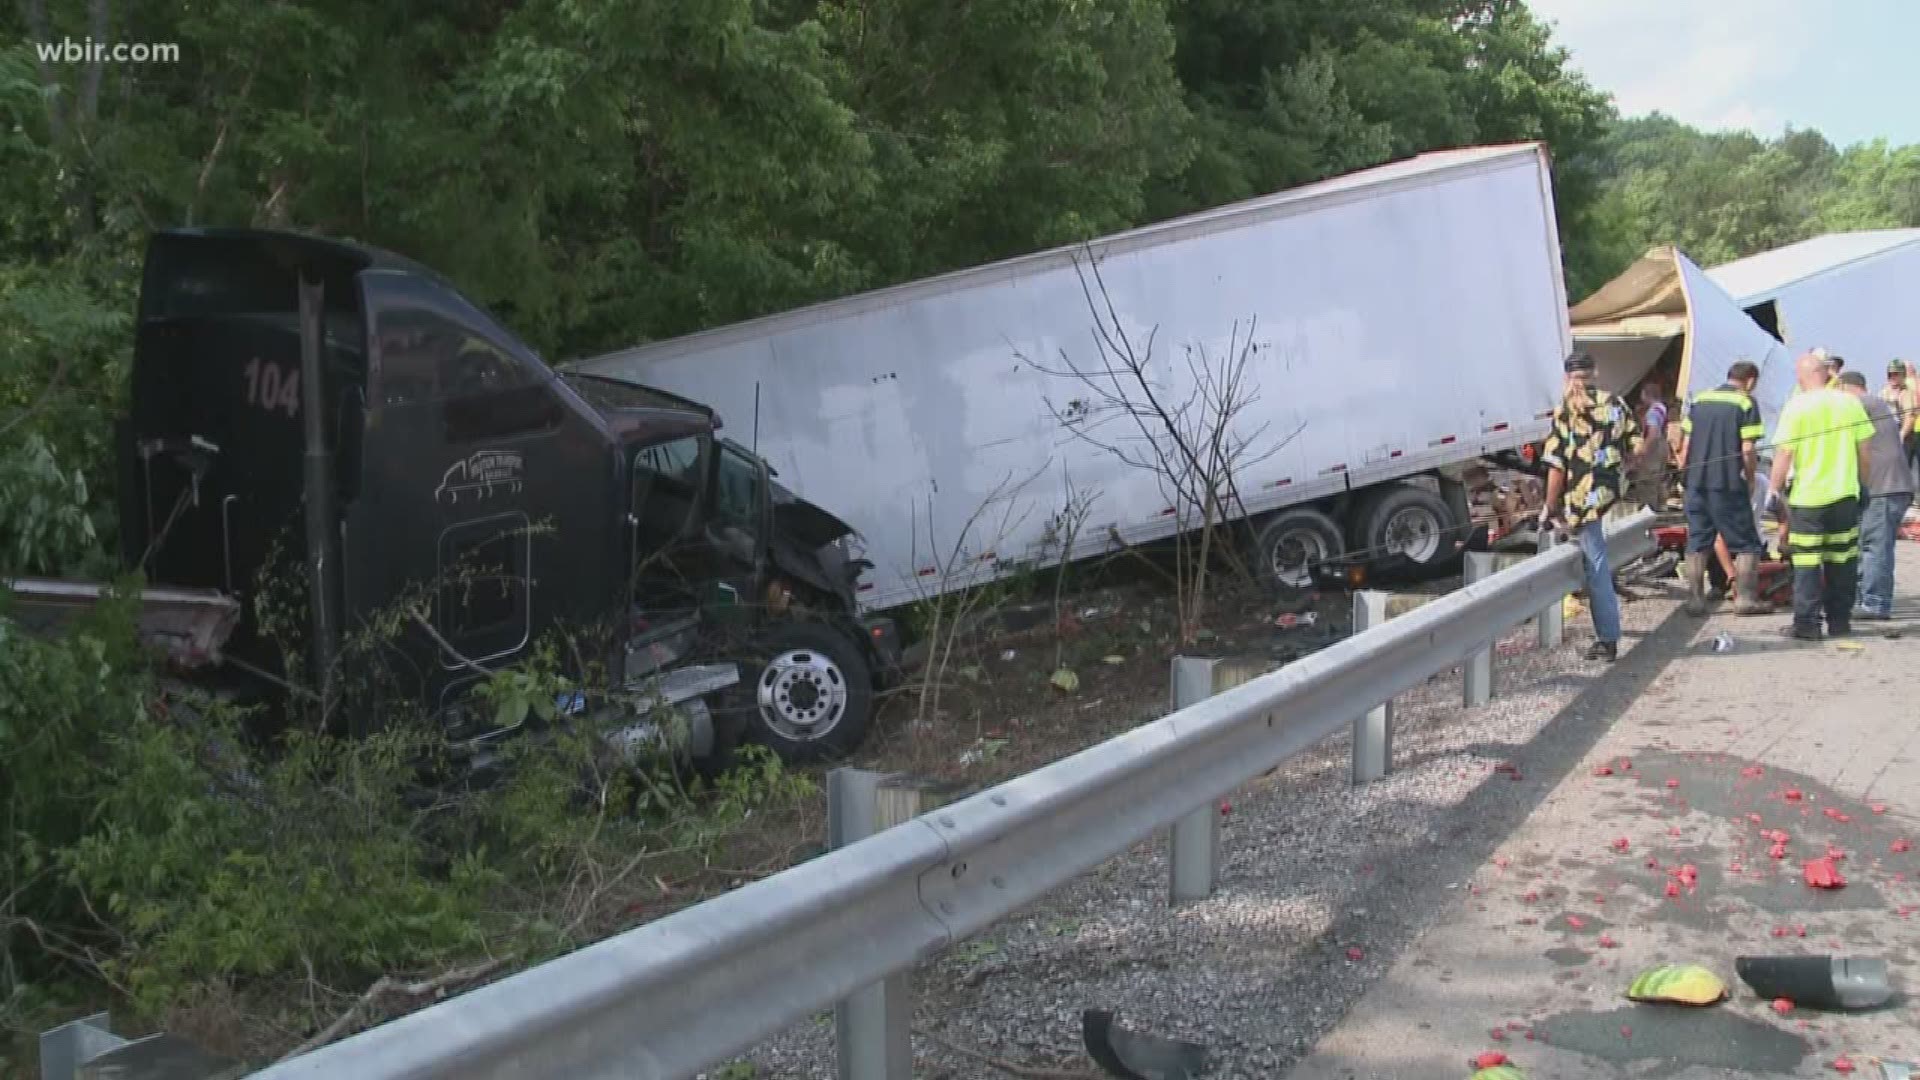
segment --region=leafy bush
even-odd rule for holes
[[[75,570],[78,564],[98,562],[90,557],[98,544],[95,523],[89,512],[88,484],[81,470],[64,468],[56,459],[52,447],[36,431],[12,448],[0,448],[0,575],[57,575]]]
[[[805,778],[786,773],[770,754],[745,753],[743,768],[709,787],[685,784],[669,769],[628,767],[587,728],[548,727],[507,747],[505,780],[477,792],[423,785],[442,749],[439,730],[412,720],[357,739],[292,728],[269,740],[258,737],[262,719],[193,695],[162,692],[133,634],[137,580],[129,579],[61,638],[29,637],[0,610],[0,769],[6,843],[0,849],[0,1010],[25,1030],[22,1009],[72,994],[76,979],[110,991],[149,1020],[223,991],[279,997],[290,1028],[318,1028],[333,1018],[326,1002],[288,1005],[311,980],[335,987],[362,987],[387,974],[430,970],[476,954],[533,960],[577,944],[622,916],[622,886],[653,880],[634,872],[652,860],[683,854],[699,864],[704,854],[765,805],[812,793]],[[496,675],[492,703],[550,701],[559,677],[538,665]],[[55,1016],[67,1019],[80,1003],[70,1001]]]

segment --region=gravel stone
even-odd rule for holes
[[[1551,790],[1555,777],[1530,775],[1529,743],[1564,711],[1576,738],[1592,738],[1572,704],[1607,667],[1580,659],[1592,635],[1585,615],[1569,621],[1565,645],[1542,654],[1531,623],[1518,628],[1495,648],[1495,701],[1481,710],[1463,708],[1458,668],[1396,698],[1395,772],[1357,790],[1349,785],[1350,737],[1340,734],[1235,793],[1223,822],[1221,886],[1209,900],[1175,909],[1167,903],[1166,842],[1158,837],[1109,860],[990,929],[921,964],[914,973],[918,1027],[954,1044],[1029,1068],[1097,1072],[1080,1048],[1080,1010],[1101,1006],[1129,1027],[1206,1044],[1215,1063],[1209,1077],[1237,1080],[1275,1077],[1300,1059],[1465,887],[1478,861]],[[831,1013],[782,1031],[742,1058],[756,1077],[831,1080],[835,1075]],[[917,1033],[915,1076],[933,1080],[1007,1076],[993,1066]],[[1674,611],[1671,596],[1658,594],[1626,603],[1623,654]]]

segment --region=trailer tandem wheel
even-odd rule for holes
[[[1279,511],[1264,523],[1258,533],[1255,550],[1255,561],[1263,578],[1271,585],[1279,589],[1298,592],[1312,587],[1312,572],[1316,565],[1337,558],[1342,552],[1342,532],[1332,517],[1317,509],[1302,506]]]

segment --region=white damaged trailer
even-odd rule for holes
[[[1461,473],[1484,457],[1507,454],[1544,437],[1570,341],[1547,153],[1538,143],[1441,151],[1107,237],[568,364],[570,368],[654,386],[712,405],[740,443],[752,443],[790,489],[840,512],[860,532],[871,570],[861,605],[880,610],[1005,574],[1171,535],[1183,526],[1164,479],[1121,458],[1130,421],[1092,432],[1069,429],[1088,390],[1066,370],[1105,371],[1096,328],[1108,312],[1139,350],[1151,339],[1150,380],[1160,401],[1183,402],[1196,392],[1192,355],[1231,356],[1253,335],[1246,376],[1253,400],[1232,422],[1251,448],[1232,480],[1261,537],[1261,559],[1290,573],[1300,562],[1349,550],[1434,572],[1453,566],[1470,522]],[[1062,553],[1054,524],[1071,491],[1094,498],[1073,551]]]

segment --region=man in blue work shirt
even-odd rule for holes
[[[1705,579],[1716,539],[1723,540],[1734,561],[1736,615],[1764,615],[1773,609],[1758,596],[1758,562],[1764,546],[1754,516],[1752,489],[1757,467],[1757,447],[1766,430],[1751,394],[1760,374],[1756,365],[1743,359],[1729,367],[1725,384],[1694,396],[1683,422],[1680,456],[1683,463],[1688,543],[1685,569],[1688,592],[1685,611],[1696,618],[1706,615]]]

